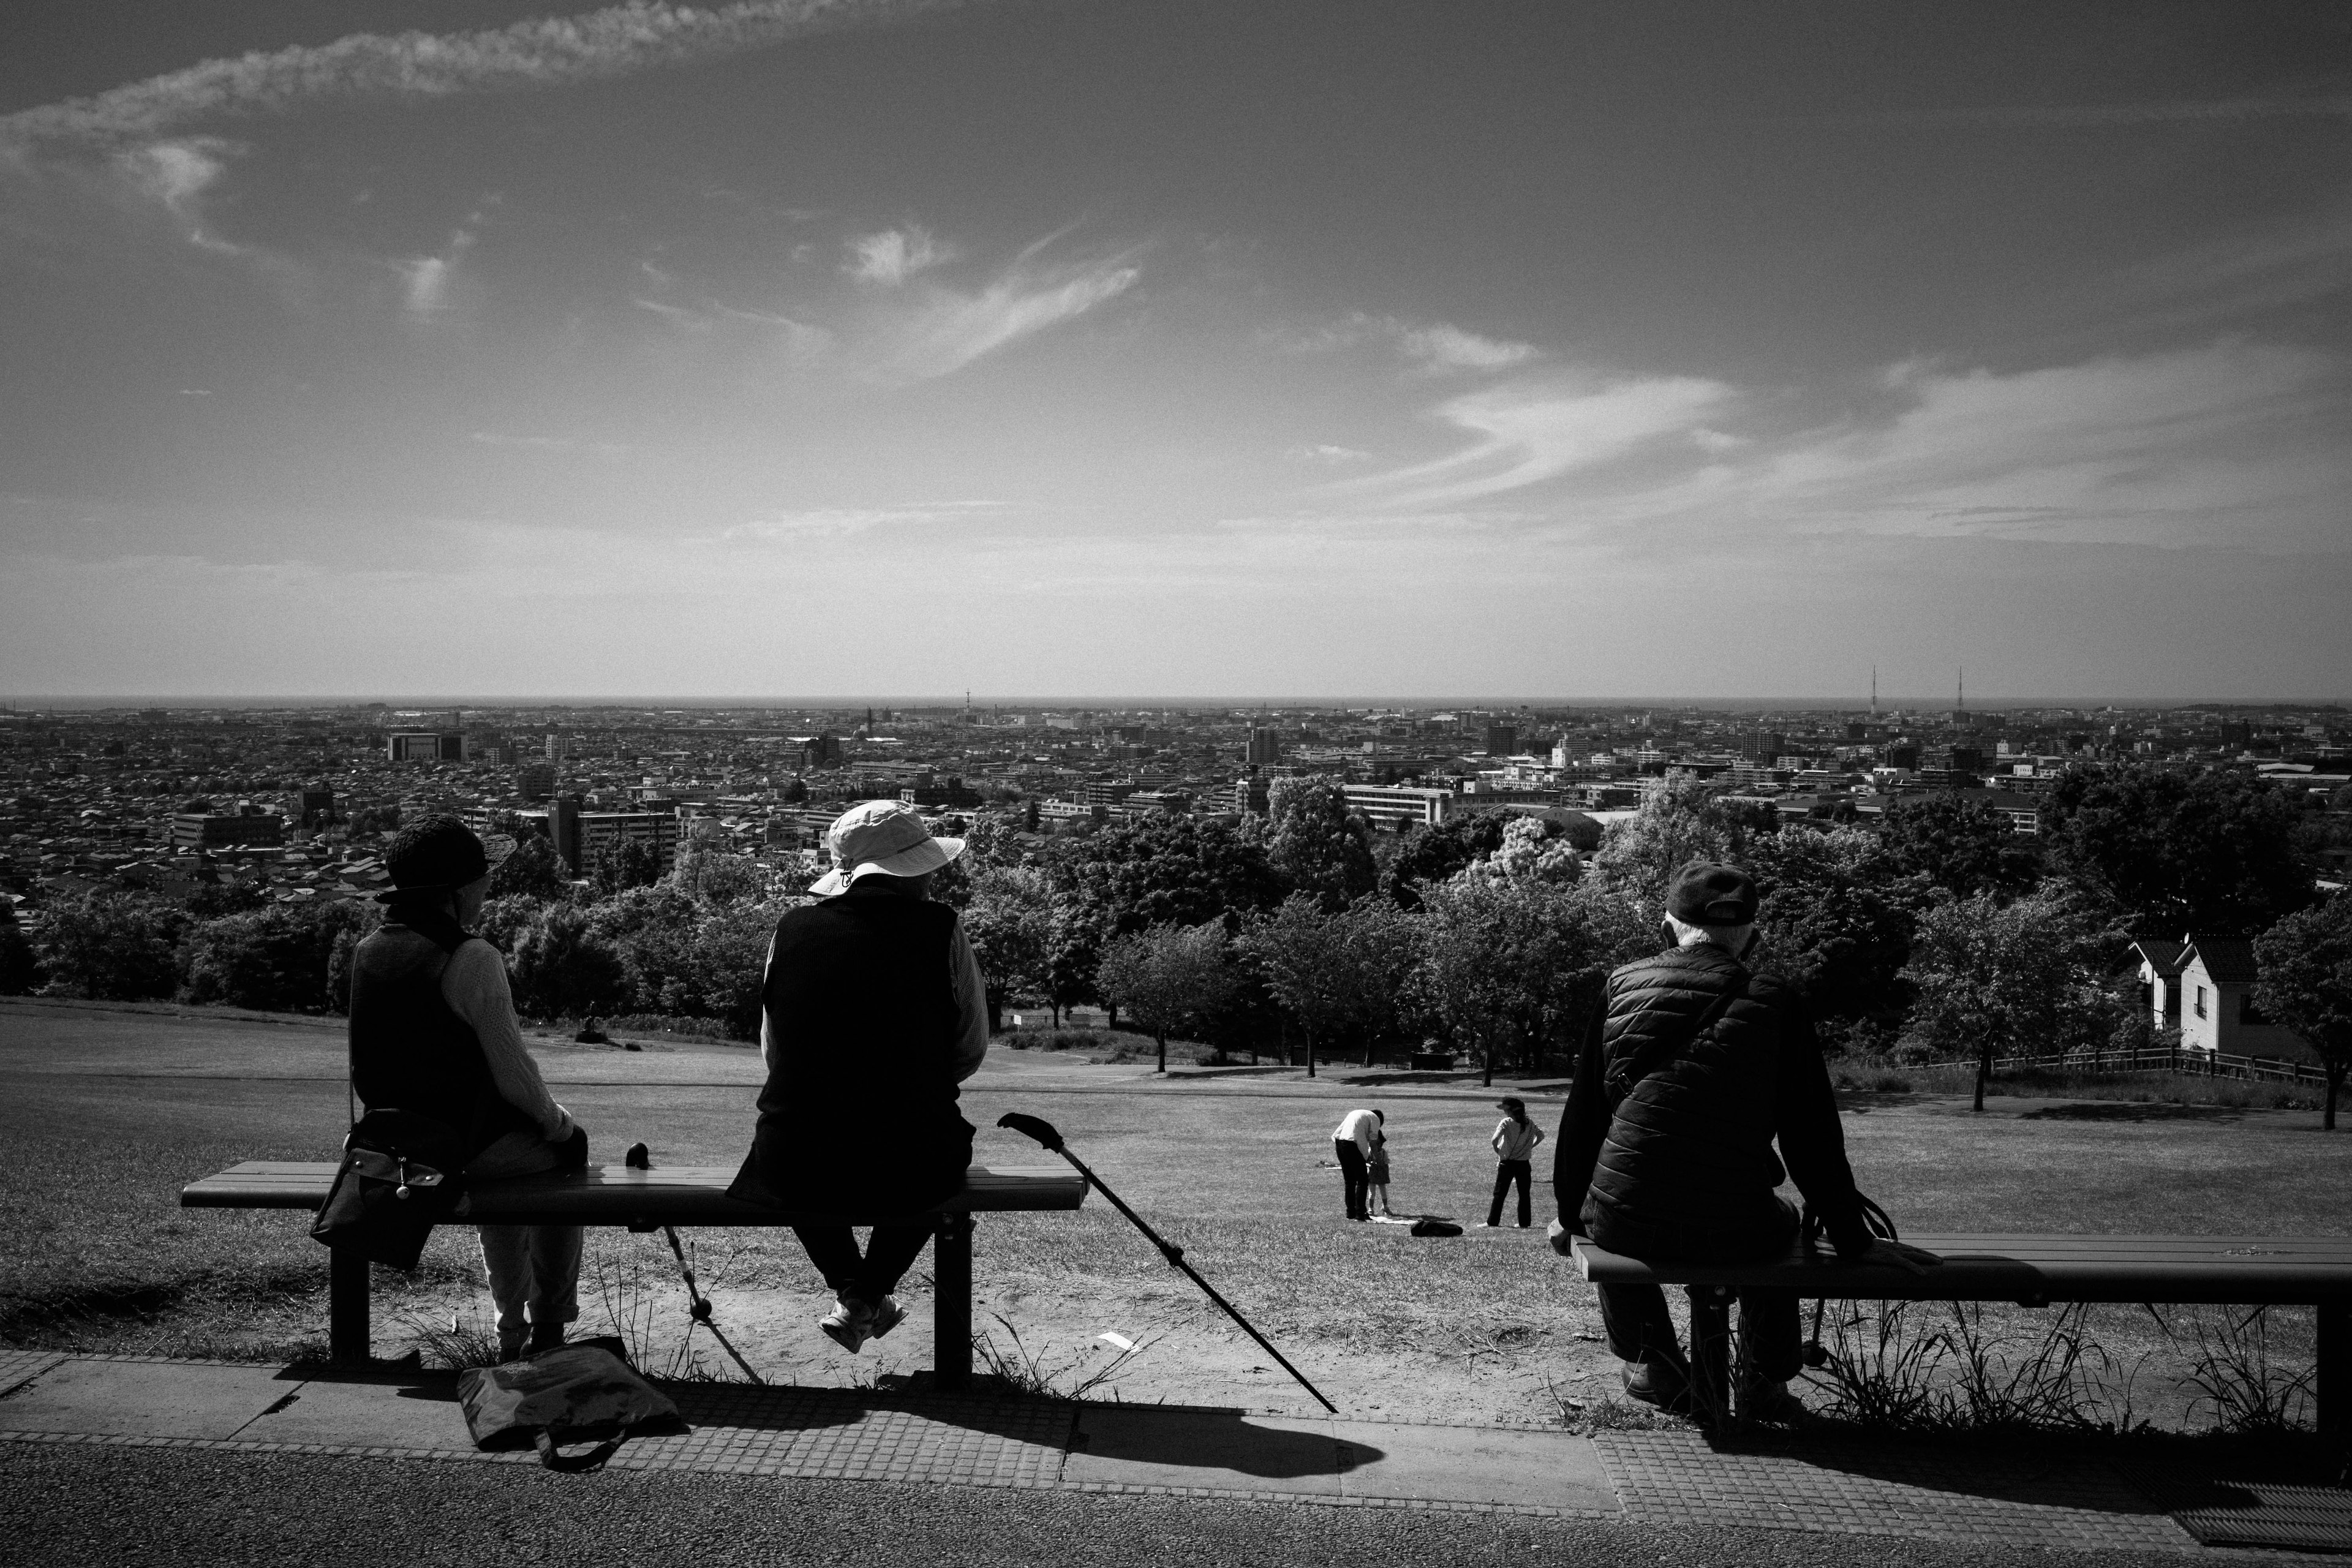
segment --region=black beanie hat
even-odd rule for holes
[[[394,894],[447,891],[471,883],[487,873],[491,862],[481,839],[457,817],[439,814],[398,828],[386,847],[384,863],[394,882]]]
[[[1696,927],[1734,927],[1753,923],[1757,914],[1758,896],[1752,879],[1737,868],[1717,863],[1694,862],[1676,873],[1668,887],[1666,908],[1675,918]]]

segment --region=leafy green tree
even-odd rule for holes
[[[1902,874],[1877,835],[1859,827],[1792,827],[1751,840],[1745,866],[1758,883],[1759,942],[1752,967],[1787,981],[1804,996],[1818,1019],[1873,1019],[1882,1027],[1894,1027],[1909,1006],[1911,990],[1900,975],[1909,957],[1916,915],[1931,902],[1924,876]]]
[[[49,905],[41,928],[42,958],[50,991],[93,999],[141,999],[171,996],[179,985],[178,943],[188,921],[180,910],[147,898],[118,892],[93,892]]]
[[[215,882],[203,883],[185,901],[184,907],[189,916],[198,921],[208,921],[233,914],[262,909],[270,903],[269,893],[257,882]]]
[[[618,951],[598,930],[590,910],[567,903],[543,905],[535,920],[522,929],[513,945],[509,968],[517,1010],[537,1017],[585,1017],[614,1012],[625,1007],[630,997],[627,969]]]
[[[2111,899],[2137,929],[2173,936],[2188,931],[2251,934],[2315,900],[2313,868],[2301,853],[2302,807],[2284,789],[2230,770],[2209,768],[2191,773],[2154,764],[2070,767],[2042,805],[2041,837],[2053,865]]]
[[[1885,856],[1894,870],[1916,875],[1963,900],[1988,889],[2010,895],[2028,890],[2039,878],[2040,867],[2030,839],[2021,839],[2006,816],[1983,802],[1948,791],[1897,800],[1885,813],[1880,839]]]
[[[2275,1021],[2299,1035],[2320,1058],[2328,1083],[2323,1127],[2335,1131],[2338,1100],[2348,1068],[2352,1068],[2352,896],[2339,891],[2315,906],[2287,915],[2253,942],[2259,977],[2252,991],[2255,1003]]]
[[[542,834],[526,832],[518,836],[516,850],[492,872],[490,896],[523,895],[544,900],[562,895],[568,880],[567,870],[552,842]]]
[[[1654,921],[1663,911],[1664,890],[1673,874],[1696,859],[1736,864],[1742,860],[1758,826],[1748,813],[1723,800],[1715,788],[1697,779],[1679,779],[1645,793],[1635,817],[1612,824],[1590,866],[1602,883],[1633,902],[1643,918]]]
[[[1424,937],[1414,985],[1429,1013],[1477,1050],[1489,1085],[1497,1061],[1515,1055],[1528,1069],[1539,1067],[1549,1047],[1569,1041],[1593,1005],[1607,973],[1619,963],[1655,948],[1656,940],[1631,901],[1590,881],[1570,887],[1539,880],[1498,881],[1463,876],[1425,894]]]
[[[1903,973],[1918,989],[1912,1026],[1937,1047],[1972,1052],[1977,1060],[1973,1109],[1981,1112],[1992,1062],[1999,1055],[2058,1055],[2106,1039],[2116,1022],[2115,1005],[2101,984],[2107,968],[2105,933],[2054,891],[2005,903],[1987,890],[1970,899],[1943,901],[1918,916],[1911,960]]]
[[[587,876],[598,896],[607,898],[634,889],[652,887],[662,879],[659,853],[649,844],[629,842],[600,849],[591,859]]]
[[[14,995],[29,994],[38,985],[39,973],[37,959],[8,900],[0,900],[0,994]]]
[[[1470,864],[1500,849],[1507,821],[1504,813],[1486,811],[1453,814],[1438,823],[1418,828],[1407,838],[1391,868],[1389,886],[1391,897],[1408,910],[1420,906],[1423,887],[1448,880]]]
[[[1277,778],[1270,784],[1267,819],[1270,831],[1267,850],[1269,863],[1294,886],[1318,898],[1328,909],[1339,910],[1373,889],[1379,878],[1364,818],[1349,809],[1341,784],[1326,778]]]
[[[327,982],[329,1010],[347,1016],[349,1010],[351,984],[355,951],[360,942],[383,922],[383,907],[372,901],[342,900],[339,907],[342,919],[329,952]]]
[[[185,945],[185,998],[198,1004],[218,1003],[268,1011],[315,1012],[333,1006],[331,982],[335,949],[347,932],[355,936],[371,926],[369,912],[355,903],[338,900],[309,905],[272,905],[191,927]]]
[[[1457,875],[1481,880],[1504,882],[1539,881],[1567,886],[1580,879],[1583,862],[1559,826],[1534,816],[1521,816],[1511,818],[1504,828],[1501,842],[1493,852],[1471,863]]]
[[[1220,923],[1205,922],[1189,928],[1162,923],[1115,938],[1106,945],[1097,969],[1097,984],[1107,998],[1113,998],[1152,1030],[1158,1046],[1158,1071],[1165,1073],[1167,1036],[1188,1021],[1205,1019],[1225,1005],[1234,993],[1235,979],[1224,958],[1225,934]]]
[[[1010,996],[1024,992],[1052,997],[1051,967],[1056,935],[1056,905],[1050,881],[1037,869],[1013,865],[984,866],[973,874],[971,896],[961,917],[982,972],[992,1033],[1002,1028],[1003,1008]],[[1054,1005],[1058,1026],[1059,1005]]]
[[[1226,921],[1278,903],[1289,887],[1272,865],[1255,831],[1215,819],[1183,815],[1160,816],[1115,824],[1088,837],[1069,842],[1048,867],[1060,893],[1090,906],[1104,935],[1130,933],[1158,924],[1195,925],[1210,921]]]
[[[1234,944],[1279,1006],[1296,1021],[1305,1037],[1309,1077],[1316,1076],[1318,1047],[1335,1044],[1349,1031],[1361,1032],[1368,1067],[1380,1038],[1396,1029],[1404,994],[1420,954],[1420,921],[1388,900],[1367,899],[1337,912],[1327,909],[1310,894],[1299,892],[1245,923]]]
[[[700,902],[721,906],[762,901],[775,894],[774,879],[765,867],[751,857],[711,848],[697,847],[680,853],[668,879]]]

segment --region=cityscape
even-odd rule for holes
[[[1310,708],[869,707],[851,709],[570,707],[421,709],[373,703],[316,708],[64,708],[0,713],[7,808],[0,826],[0,887],[32,928],[45,899],[131,889],[184,901],[203,887],[242,887],[281,903],[370,898],[384,885],[380,844],[401,820],[449,812],[485,830],[521,827],[550,839],[573,878],[625,842],[648,846],[665,873],[689,845],[799,869],[839,812],[858,799],[900,798],[944,824],[996,813],[1029,835],[1084,835],[1112,820],[1165,815],[1263,818],[1272,780],[1307,776],[1335,782],[1370,829],[1393,838],[1470,812],[1571,813],[1598,828],[1637,809],[1645,791],[1684,777],[1794,822],[1870,823],[1900,799],[1936,791],[1982,803],[2032,836],[2039,800],[2071,765],[2125,761],[2236,768],[2352,810],[2352,713],[2341,706],[1727,710],[1698,707]],[[2346,847],[2320,851],[2341,872]]]

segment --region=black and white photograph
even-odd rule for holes
[[[558,1563],[1904,1568],[2285,1562],[2352,1551],[2352,3],[2310,0],[20,0],[0,11],[0,1558],[33,1568]]]

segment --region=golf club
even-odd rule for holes
[[[1186,1260],[1181,1248],[1167,1241],[1117,1195],[1087,1164],[1067,1150],[1058,1131],[1043,1119],[1020,1113],[1007,1113],[996,1124],[1032,1138],[1048,1151],[1058,1153],[1151,1242],[1171,1264],[1185,1274],[1327,1410],[1338,1415],[1338,1408]]]

